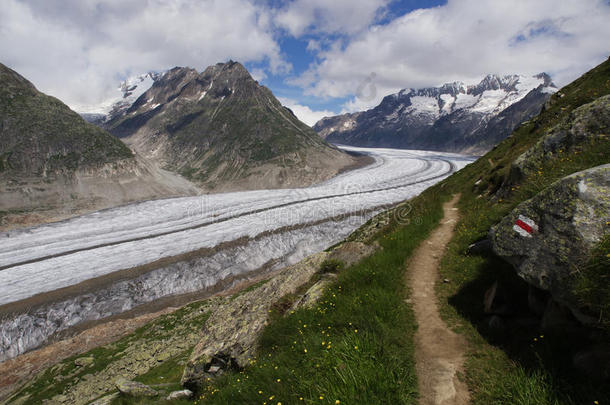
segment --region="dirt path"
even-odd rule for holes
[[[441,223],[417,249],[409,264],[407,275],[407,282],[412,292],[412,302],[419,327],[415,336],[416,346],[416,360],[420,397],[420,405],[460,405],[469,403],[469,394],[466,384],[458,379],[458,373],[462,372],[466,345],[466,340],[449,329],[440,317],[434,286],[438,278],[438,267],[444,251],[453,234],[458,215],[456,204],[460,196],[455,196],[452,200],[444,205],[444,217]]]

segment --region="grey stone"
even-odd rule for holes
[[[468,246],[467,253],[473,255],[477,255],[491,253],[492,251],[492,246],[491,242],[489,238],[487,238],[482,240],[475,242]]]
[[[333,250],[330,254],[329,259],[332,260],[337,260],[343,262],[347,268],[348,267],[356,263],[366,257],[370,255],[376,250],[376,246],[359,242],[345,242]]]
[[[485,292],[484,299],[484,311],[486,314],[505,315],[509,315],[514,313],[514,311],[511,307],[510,303],[508,302],[507,295],[501,285],[497,281]]]
[[[576,369],[590,378],[599,381],[610,380],[610,347],[604,346],[598,346],[580,351],[573,356],[573,364]]]
[[[220,370],[235,367],[245,367],[254,356],[259,335],[267,324],[272,305],[285,295],[293,293],[310,279],[312,275],[319,271],[320,265],[328,256],[327,252],[322,252],[284,269],[276,276],[258,288],[240,295],[220,306],[210,317],[206,322],[201,332],[201,338],[195,347],[190,358],[185,367],[181,381],[184,387],[197,389],[201,388],[206,378],[210,376],[209,369],[214,366],[218,366]]]
[[[541,317],[543,315],[549,300],[549,292],[541,290],[529,284],[528,295],[528,306],[531,312],[536,315]]]
[[[93,357],[82,357],[74,360],[74,364],[79,367],[86,367],[92,365],[94,362],[95,361]]]
[[[193,394],[193,392],[187,389],[183,389],[185,390],[175,391],[170,393],[166,399],[169,401],[174,400],[187,399],[192,398]]]
[[[543,315],[541,323],[541,329],[545,332],[554,332],[563,335],[568,334],[573,335],[580,326],[574,318],[568,308],[565,307],[552,300],[549,300],[547,307]]]
[[[488,323],[489,327],[492,329],[497,331],[501,331],[505,329],[506,325],[504,321],[501,317],[497,315],[494,315],[489,318]]]
[[[605,137],[610,126],[610,94],[599,98],[574,110],[565,120],[554,127],[535,145],[517,158],[511,168],[511,177],[516,180],[538,170],[542,162],[560,153],[568,153],[573,151],[581,144]]]
[[[115,384],[116,388],[123,394],[132,397],[153,397],[158,396],[158,392],[150,387],[144,384],[138,382],[125,379],[118,379]]]
[[[336,279],[336,275],[332,274],[326,274],[311,287],[307,291],[305,294],[295,301],[291,309],[292,310],[296,310],[300,308],[313,308],[325,292],[328,286],[333,283]]]
[[[576,307],[575,300],[571,292],[575,269],[581,268],[587,263],[590,253],[610,230],[606,225],[610,220],[610,163],[570,175],[554,183],[531,199],[523,202],[491,229],[490,235],[495,253],[509,262],[514,266],[518,275],[535,287],[550,292],[554,299],[568,305]],[[534,222],[537,229],[533,228],[528,236],[518,233],[516,222],[524,217]]]

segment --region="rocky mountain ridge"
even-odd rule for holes
[[[355,162],[352,157],[327,144],[276,99],[269,89],[258,84],[241,64],[232,61],[211,66],[201,73],[189,67],[176,67],[157,77],[150,88],[143,93],[127,108],[114,109],[102,125],[146,157],[159,163],[164,168],[177,172],[209,189],[220,190],[297,186],[308,185],[330,177]]]
[[[447,83],[439,87],[416,89],[406,89],[385,97],[379,105],[371,110],[325,118],[316,123],[313,128],[329,142],[360,146],[391,147],[480,153],[487,150],[510,134],[519,124],[537,114],[548,97],[557,90],[549,76],[543,73],[530,77],[519,75],[488,75],[477,85],[467,85],[462,82]]]

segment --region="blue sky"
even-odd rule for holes
[[[302,88],[290,83],[289,79],[303,74],[316,61],[317,52],[306,49],[311,41],[334,43],[340,40],[349,42],[349,36],[338,33],[331,34],[314,31],[302,36],[296,37],[285,31],[282,32],[279,41],[282,53],[292,66],[292,71],[288,73],[276,74],[268,73],[260,83],[270,88],[278,98],[297,100],[313,110],[325,110],[340,112],[343,106],[353,95],[329,98],[303,94]],[[401,0],[391,2],[380,11],[380,15],[368,25],[384,25],[414,10],[434,7],[446,4],[446,0],[425,1],[421,0]],[[246,63],[246,67],[251,70],[264,68],[264,63]],[[279,7],[289,2],[275,2]]]
[[[30,79],[40,90],[59,98],[78,112],[99,111],[116,99],[119,82],[128,77],[152,71],[162,71],[175,66],[190,66],[201,71],[210,65],[231,59],[242,62],[260,82],[268,87],[305,122],[311,125],[324,116],[367,109],[376,105],[386,95],[404,88],[434,86],[456,80],[475,82],[487,74],[526,74],[549,73],[559,86],[566,84],[610,55],[610,2],[606,0],[451,0],[444,1],[386,0],[4,0],[0,12],[0,61]],[[359,91],[366,82],[367,93]]]

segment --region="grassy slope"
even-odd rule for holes
[[[0,64],[0,115],[5,123],[0,133],[0,173],[6,171],[12,174],[37,175],[43,167],[50,171],[57,170],[74,170],[80,167],[94,166],[122,159],[132,158],[131,150],[119,140],[106,132],[87,122],[56,98],[48,96],[38,91],[26,80],[4,66]]]
[[[475,404],[580,404],[610,401],[608,388],[572,375],[561,347],[562,341],[551,336],[542,337],[534,331],[517,330],[502,336],[496,336],[485,327],[481,301],[484,291],[498,278],[518,292],[524,285],[508,265],[493,257],[473,256],[465,253],[468,245],[486,236],[489,228],[519,203],[568,173],[608,162],[608,141],[583,147],[574,154],[546,162],[537,173],[515,184],[503,199],[492,198],[508,177],[511,162],[536,142],[546,131],[577,107],[610,92],[610,62],[606,62],[561,91],[564,97],[554,96],[554,103],[537,118],[519,128],[515,133],[484,157],[410,202],[413,207],[410,224],[395,224],[383,230],[375,237],[384,248],[361,263],[343,271],[317,307],[281,316],[281,305],[264,334],[258,359],[243,371],[226,374],[212,383],[196,402],[204,404],[251,403],[271,404],[310,403],[378,404],[393,403],[416,403],[416,391],[412,339],[415,328],[412,312],[404,300],[408,294],[403,283],[404,263],[414,249],[436,225],[442,215],[442,203],[457,191],[462,193],[460,204],[461,221],[442,263],[441,276],[452,281],[437,286],[444,318],[460,332],[468,336],[470,343],[466,377]],[[139,378],[144,382],[156,383],[161,376],[169,383],[178,383],[181,367],[167,363]],[[607,258],[603,252],[591,267],[597,270]],[[605,280],[606,274],[595,271],[594,276]]]
[[[524,179],[512,182],[503,199],[495,199],[491,197],[504,182],[508,182],[510,163],[531,146],[550,128],[566,117],[575,108],[610,92],[610,62],[606,61],[561,91],[564,96],[554,95],[554,104],[537,118],[522,126],[509,138],[481,159],[445,181],[445,189],[463,191],[460,203],[461,217],[456,234],[442,263],[441,277],[452,279],[454,283],[438,285],[438,289],[445,319],[470,338],[472,350],[467,363],[467,375],[475,404],[581,404],[610,401],[610,392],[607,386],[600,385],[573,374],[570,364],[571,341],[564,336],[545,336],[532,329],[512,330],[501,336],[494,335],[485,325],[482,304],[483,293],[498,279],[518,294],[525,291],[523,282],[515,276],[510,266],[494,257],[470,255],[466,253],[468,245],[486,236],[489,228],[519,203],[568,174],[605,163],[610,160],[610,142],[606,139],[594,144],[586,145],[571,153],[558,154],[555,159],[544,162],[537,172]],[[515,301],[526,302],[526,297],[515,297]],[[606,274],[594,273],[594,277],[607,277],[607,267]]]
[[[243,371],[228,374],[211,383],[208,390],[200,395],[199,403],[206,404],[248,403],[289,404],[309,403],[324,404],[373,404],[414,403],[417,396],[417,383],[414,369],[413,346],[414,322],[412,312],[405,300],[408,294],[403,281],[405,260],[436,225],[442,216],[442,200],[434,193],[425,193],[413,207],[411,224],[404,226],[391,226],[376,237],[383,249],[356,265],[341,272],[338,279],[315,308],[299,310],[282,316],[279,305],[261,340],[261,348],[257,359]]]
[[[200,394],[195,402],[202,404],[264,404],[298,404],[302,403],[333,404],[339,403],[350,404],[415,403],[417,395],[417,385],[414,366],[413,349],[414,320],[411,310],[404,300],[408,295],[403,282],[405,260],[436,225],[442,216],[442,200],[434,193],[424,193],[410,212],[411,223],[405,226],[393,221],[376,236],[383,249],[361,263],[341,272],[336,283],[329,289],[318,307],[286,313],[296,295],[287,297],[273,308],[272,321],[261,339],[261,348],[257,359],[246,369],[228,373],[210,384],[208,389]],[[137,380],[153,384],[159,383],[161,375],[165,383],[175,384],[179,383],[182,367],[173,368],[168,364],[152,370]],[[121,397],[114,404],[162,404],[166,401],[136,401]]]

